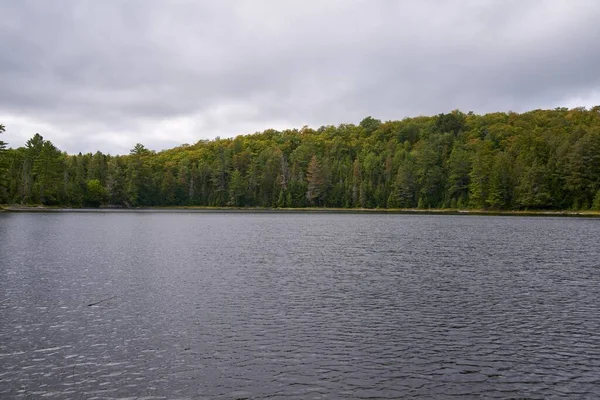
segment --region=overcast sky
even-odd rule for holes
[[[482,112],[600,105],[600,0],[555,0],[416,0],[222,1],[112,0],[94,1],[0,0],[0,122],[8,129],[1,139],[18,148],[37,131],[67,153],[102,151],[114,154],[127,153],[138,141],[155,151],[218,136],[230,137],[271,128],[282,129],[358,122],[367,115],[386,120],[445,112],[455,109]]]

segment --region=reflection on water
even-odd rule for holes
[[[152,213],[44,214],[0,214],[0,398],[112,399],[371,398],[406,398],[417,396],[440,398],[600,398],[600,245],[600,219],[378,215],[166,214]]]

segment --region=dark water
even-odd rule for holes
[[[0,214],[0,398],[142,399],[341,398],[600,398],[600,219],[378,215],[166,214],[162,213],[12,214]]]

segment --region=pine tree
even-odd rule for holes
[[[6,149],[7,144],[4,141],[0,140],[0,203],[5,202],[8,196],[8,190],[9,182],[8,173],[9,169]],[[5,133],[5,126],[0,123],[0,134]]]

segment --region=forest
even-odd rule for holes
[[[112,155],[100,153],[68,154],[37,133],[21,147],[13,148],[0,141],[0,203],[73,207],[113,207],[190,206],[300,208],[308,207],[390,209],[565,210],[600,210],[600,105],[590,109],[582,108],[489,113],[482,115],[455,110],[450,113],[383,122],[371,117],[364,118],[358,125],[348,124],[276,131],[270,130],[226,139],[204,140],[157,152],[138,144],[126,155]],[[0,124],[0,134],[6,128]]]

